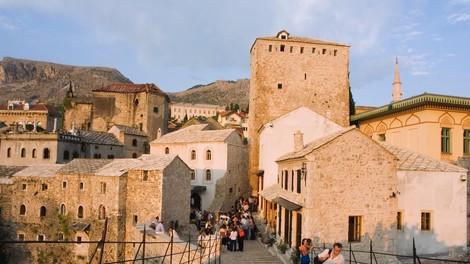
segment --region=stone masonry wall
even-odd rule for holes
[[[349,64],[349,47],[344,45],[322,44],[315,44],[307,42],[273,39],[256,39],[251,51],[250,107],[249,129],[250,151],[250,182],[256,192],[258,185],[257,178],[255,174],[258,169],[259,149],[259,130],[262,125],[277,117],[301,106],[305,106],[343,126],[349,126],[349,80],[348,76]],[[285,52],[280,51],[281,45],[285,45]]]

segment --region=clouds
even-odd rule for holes
[[[403,0],[370,1],[366,0],[301,0],[295,1],[273,0],[244,0],[224,2],[215,0],[197,1],[193,0],[171,1],[142,0],[138,1],[86,0],[80,1],[44,0],[0,0],[0,39],[5,40],[1,45],[0,56],[15,56],[28,59],[33,53],[38,59],[70,64],[95,66],[107,66],[116,68],[133,81],[139,83],[154,82],[167,91],[179,91],[197,84],[204,84],[220,79],[250,78],[250,48],[256,37],[273,36],[282,29],[289,31],[292,36],[302,36],[350,45],[351,79],[353,90],[370,89],[370,85],[388,81],[392,76],[395,57],[399,57],[402,71],[418,78],[428,77],[438,71],[441,64],[461,56],[458,51],[447,48],[446,52],[441,52],[455,36],[449,35],[455,27],[465,31],[468,20],[470,0],[439,1]],[[445,54],[457,54],[452,57]]]

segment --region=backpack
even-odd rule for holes
[[[318,257],[318,256],[319,255],[315,256],[313,260],[313,264],[321,264],[325,261],[320,261]],[[329,253],[327,254],[331,254],[332,250],[333,249],[329,249]]]

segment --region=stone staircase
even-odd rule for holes
[[[244,243],[244,252],[237,251],[233,252],[225,250],[221,254],[221,264],[232,263],[263,263],[280,264],[284,264],[278,257],[273,255],[266,249],[264,247],[258,240],[245,240]]]

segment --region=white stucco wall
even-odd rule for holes
[[[195,180],[191,181],[191,185],[201,185],[206,186],[206,191],[199,193],[201,198],[201,210],[207,210],[210,206],[215,196],[216,184],[217,180],[223,177],[227,170],[227,161],[228,157],[227,144],[223,142],[204,142],[200,143],[165,143],[159,144],[151,143],[150,154],[161,154],[165,153],[165,148],[168,147],[171,154],[177,154],[191,169],[195,170],[196,176]],[[210,169],[212,173],[212,177],[211,181],[205,181],[205,173],[206,169]],[[212,160],[206,160],[205,157],[206,150],[211,150],[212,156]],[[196,150],[196,159],[191,161],[191,151]]]
[[[460,176],[466,173],[458,172],[440,172],[418,171],[400,171],[397,173],[398,179],[398,210],[403,212],[403,231],[397,230],[397,254],[412,254],[412,245],[414,237],[418,254],[423,254],[446,253],[453,249],[458,250],[466,249],[467,235],[467,207],[466,205],[467,185],[466,181],[461,181]],[[427,211],[431,212],[431,231],[421,231],[421,211]]]
[[[260,134],[259,166],[260,170],[264,170],[264,181],[263,186],[266,188],[276,183],[278,171],[275,160],[285,154],[294,150],[294,134],[298,131],[302,132],[304,145],[314,140],[331,133],[341,130],[341,126],[321,115],[305,107],[301,107],[273,120],[269,123],[264,125],[264,127]]]

